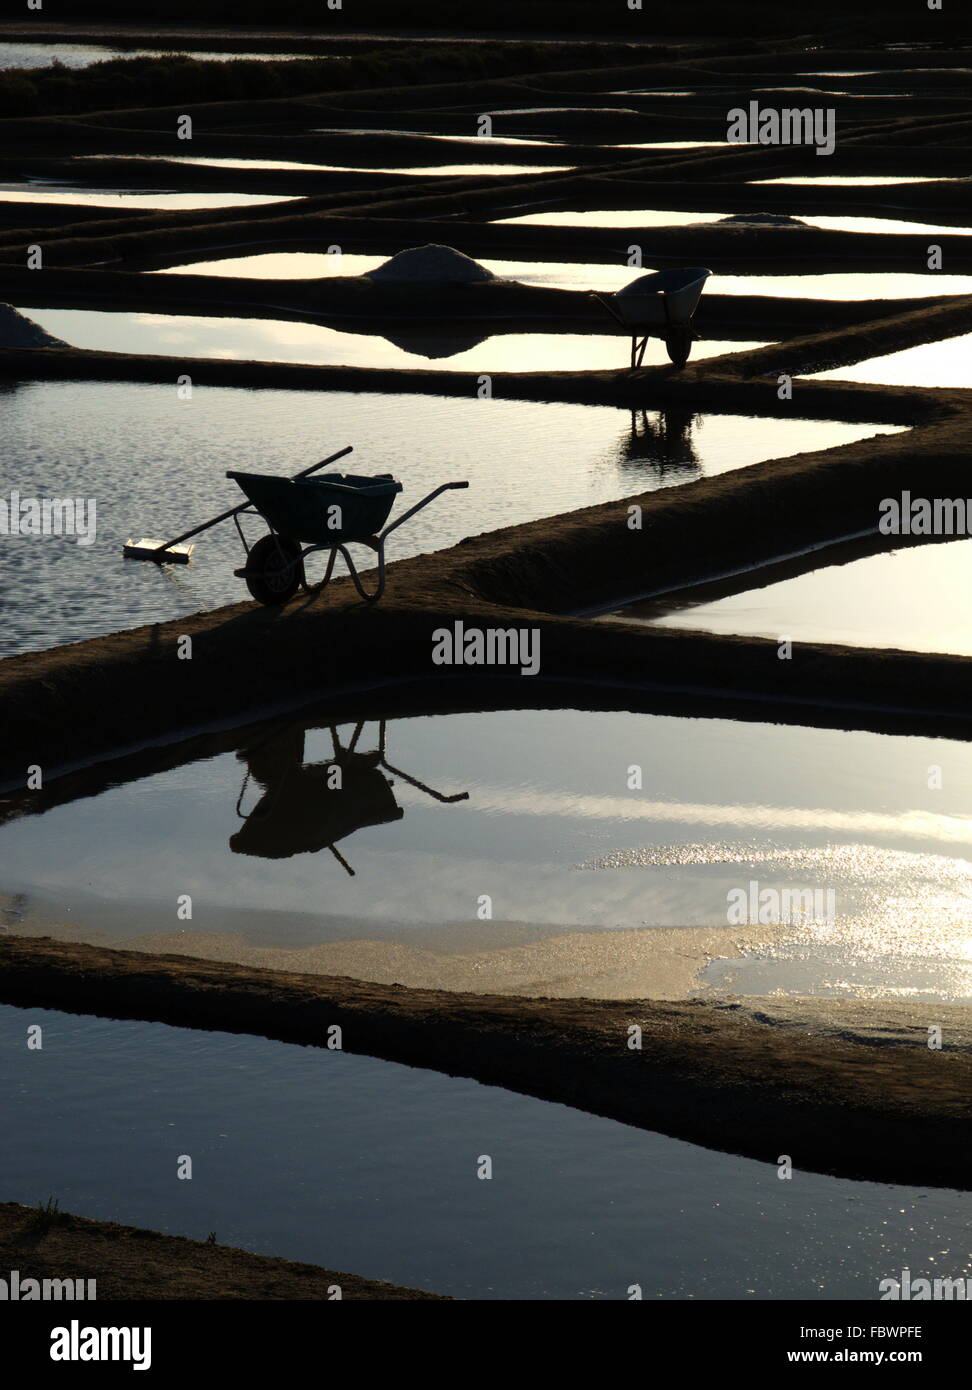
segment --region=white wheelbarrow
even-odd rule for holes
[[[688,361],[694,336],[692,321],[711,270],[696,267],[655,272],[639,277],[616,293],[603,295],[592,292],[594,297],[611,315],[614,320],[631,333],[631,368],[641,366],[648,337],[655,336],[663,337],[671,362],[680,368]]]

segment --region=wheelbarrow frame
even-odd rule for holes
[[[332,577],[337,556],[342,556],[358,594],[365,603],[372,603],[381,599],[385,586],[385,547],[388,537],[399,527],[443,493],[449,490],[469,488],[469,481],[454,481],[440,485],[376,534],[348,537],[330,542],[303,544],[281,534],[266,513],[254,503],[239,510],[233,518],[247,557],[247,564],[233,572],[235,576],[244,579],[266,577],[267,570],[251,568],[250,557],[253,546],[248,542],[239,519],[242,515],[253,514],[260,515],[269,528],[269,534],[277,539],[280,564],[276,572],[278,579],[297,569],[298,586],[308,593],[319,593],[327,586]],[[376,553],[378,573],[376,586],[370,592],[363,583],[347,546],[360,543]],[[324,577],[317,584],[307,584],[305,561],[313,553],[329,551]],[[357,495],[357,488],[328,481],[328,489]],[[299,547],[299,553],[289,558],[283,544],[284,539]],[[227,477],[237,480],[237,470],[227,471]]]

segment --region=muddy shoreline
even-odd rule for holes
[[[127,1301],[242,1299],[252,1300],[451,1300],[444,1296],[217,1244],[205,1243],[148,1229],[95,1220],[60,1211],[52,1221],[39,1221],[36,1209],[12,1202],[0,1202],[0,1257],[8,1280],[10,1270],[18,1269],[22,1286],[26,1279],[95,1279],[98,1302]],[[336,1285],[340,1290],[340,1299],[333,1293]]]

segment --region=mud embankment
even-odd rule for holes
[[[181,1027],[248,1033],[318,1047],[332,1025],[341,1026],[345,1050],[464,1076],[768,1163],[787,1152],[795,1168],[875,1181],[967,1188],[972,1037],[966,1009],[935,1003],[933,1021],[945,1031],[942,1050],[928,1049],[927,1007],[840,1001],[774,1001],[676,1002],[519,999],[378,985],[50,941],[0,940],[0,999],[14,1005],[166,1022]],[[632,1024],[641,1028],[640,1049],[628,1047]]]
[[[348,252],[376,250],[386,254],[430,242],[447,245],[477,258],[612,264],[624,271],[633,245],[641,247],[644,268],[698,265],[729,275],[803,274],[812,296],[814,275],[842,272],[927,273],[929,298],[935,295],[935,274],[927,270],[926,246],[932,241],[941,247],[947,274],[972,273],[972,238],[964,235],[887,233],[864,238],[854,233],[803,227],[764,227],[701,222],[687,227],[627,227],[513,224],[440,219],[448,210],[441,202],[433,215],[420,221],[401,215],[396,201],[370,213],[348,208],[346,194],[312,200],[317,206],[264,204],[251,207],[243,219],[235,209],[135,214],[42,228],[25,218],[20,228],[0,232],[0,266],[19,271],[26,263],[28,247],[41,242],[47,267],[62,269],[112,263],[175,262],[193,252],[207,260],[216,249],[225,255],[300,250],[324,252],[333,244]],[[512,191],[503,206],[493,209],[497,216],[526,214],[541,205],[535,201],[520,202]],[[746,210],[751,199],[723,208],[727,212]],[[621,206],[606,195],[595,205]],[[545,208],[556,209],[559,201],[550,198]]]
[[[147,1229],[94,1220],[59,1211],[51,1220],[39,1215],[37,1210],[15,1203],[0,1203],[0,1256],[7,1279],[11,1270],[19,1270],[21,1290],[26,1279],[95,1279],[97,1301],[250,1299],[335,1301],[334,1287],[339,1286],[341,1300],[443,1300],[443,1296],[296,1262],[256,1254],[220,1244],[200,1242]]]

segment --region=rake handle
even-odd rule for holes
[[[157,548],[156,553],[164,551],[234,516],[250,507],[251,503],[246,501],[168,541]],[[347,446],[341,450],[294,475],[295,479],[306,477],[321,468],[340,459],[353,451],[353,446]]]

